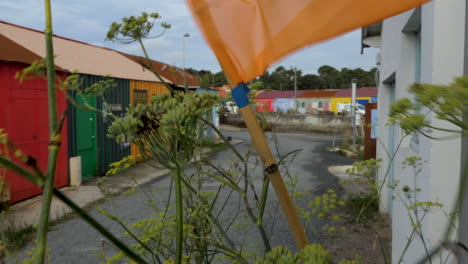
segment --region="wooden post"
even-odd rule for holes
[[[240,109],[239,110],[243,117],[252,139],[252,140],[263,163],[266,171],[269,175],[276,194],[284,215],[285,216],[296,243],[297,247],[301,250],[308,244],[308,241],[301,222],[281,175],[276,162],[255,114],[250,104]],[[228,76],[226,76],[232,89],[236,87],[236,85],[230,81]]]

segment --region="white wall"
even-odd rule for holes
[[[464,55],[465,27],[465,0],[441,0],[434,2],[434,25],[432,83],[439,84],[450,83],[454,77],[463,75]],[[460,171],[461,137],[458,136],[454,138],[441,141],[432,141],[431,147],[432,161],[430,164],[431,178],[431,197],[433,201],[438,201],[446,206],[446,210],[451,210],[454,203],[460,180]],[[447,218],[443,212],[438,212],[431,219],[431,227],[430,242],[436,244],[442,237]],[[432,120],[432,126],[456,129],[446,122],[438,120],[433,115]],[[450,136],[449,134],[440,132],[434,132],[433,136],[439,137]]]
[[[442,141],[434,141],[420,136],[419,145],[411,144],[411,136],[403,139],[400,129],[395,128],[394,146],[395,150],[401,141],[400,147],[394,161],[394,179],[399,181],[399,191],[404,184],[413,189],[418,188],[422,190],[417,196],[418,201],[436,201],[448,206],[444,209],[449,212],[459,182],[461,141],[460,137]],[[421,10],[421,82],[443,84],[449,83],[455,77],[463,74],[465,7],[465,0],[435,0],[423,6]],[[415,82],[416,44],[416,34],[401,32],[414,11],[409,11],[384,21],[382,29],[382,37],[380,77],[381,82],[387,80],[394,74],[395,90],[395,96],[397,100],[403,97],[414,98],[407,91],[408,86]],[[406,208],[398,197],[391,202],[388,194],[389,190],[385,188],[381,201],[383,212],[391,212],[393,231],[392,256],[393,264],[397,262],[404,248],[408,237],[412,230]],[[423,233],[428,239],[427,243],[429,247],[437,244],[447,222],[447,217],[441,211],[428,215],[423,223]],[[389,105],[390,87],[389,83],[382,83],[379,87],[379,138],[387,147],[390,142],[389,137],[389,128],[385,126]],[[416,239],[405,255],[404,263],[412,263],[424,254],[424,247],[420,240]],[[419,156],[426,162],[423,166],[420,174],[414,178],[414,171],[410,168],[403,168],[401,164],[409,156]],[[389,164],[387,156],[383,147],[378,145],[377,156],[384,159],[383,165],[379,172],[379,176],[381,181]],[[430,114],[431,124],[446,128],[448,123],[440,121]],[[445,136],[439,132],[433,132],[432,136]]]
[[[381,58],[380,77],[380,82],[393,81],[392,76],[398,74],[396,70],[398,66],[398,60],[400,52],[399,37],[402,28],[406,22],[405,21],[410,17],[412,12],[411,11],[399,15],[384,21],[382,28]],[[381,83],[378,88],[378,110],[379,108],[378,125],[377,157],[383,160],[381,168],[379,170],[379,180],[382,181],[387,180],[388,176],[387,169],[389,165],[388,150],[390,142],[389,141],[389,129],[386,125],[388,117],[388,112],[390,104],[390,95],[392,87],[389,83]],[[390,213],[389,202],[389,193],[387,188],[383,188],[381,195],[381,206],[382,212]]]

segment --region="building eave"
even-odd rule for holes
[[[365,27],[361,28],[361,54],[363,54],[364,48],[372,47],[379,48],[381,43],[381,41],[382,21],[381,21]]]

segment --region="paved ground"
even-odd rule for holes
[[[281,155],[300,149],[293,162],[289,164],[289,175],[299,175],[298,189],[305,191],[310,191],[312,195],[316,195],[330,188],[340,189],[336,179],[328,170],[328,166],[351,164],[351,159],[331,153],[325,151],[325,148],[331,146],[333,138],[321,135],[308,135],[279,133],[277,136],[278,148],[271,146],[274,150],[278,149]],[[97,256],[102,250],[102,236],[80,219],[74,218],[55,225],[49,233],[48,246],[51,250],[50,257],[50,263],[99,263]],[[154,211],[145,201],[141,190],[131,195],[120,195],[99,205],[130,223],[143,219],[149,218]],[[272,246],[283,245],[294,248],[294,243],[280,211],[276,210],[276,199],[273,189],[270,188],[269,197],[271,207],[267,207],[265,224],[268,230],[273,226],[271,240]],[[171,177],[165,175],[143,185],[143,189],[155,197],[167,197]],[[90,213],[119,237],[123,237],[124,232],[119,226],[100,214],[96,209],[91,208]],[[242,153],[246,153],[250,145],[250,136],[244,131],[225,131],[226,136],[242,139],[243,143],[235,146]],[[258,233],[253,228],[246,233],[235,231],[229,233],[234,240],[240,243],[245,239],[252,242],[261,244]],[[227,149],[209,156],[212,162],[221,166],[229,166],[231,160],[235,158],[231,151]],[[228,217],[237,210],[238,202],[237,197],[227,197],[227,192],[222,192],[220,199],[230,199],[223,214]],[[260,190],[262,174],[260,167],[252,163],[248,169],[255,177],[254,185]],[[214,182],[206,182],[204,190],[216,190],[220,184]],[[190,174],[193,168],[188,168],[185,173]],[[312,238],[313,242],[321,238]],[[31,247],[30,244],[25,250]],[[273,218],[278,218],[274,222]]]

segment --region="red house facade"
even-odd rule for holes
[[[46,171],[48,155],[49,135],[48,113],[47,84],[46,80],[42,79],[27,80],[20,84],[15,77],[16,72],[20,71],[28,66],[26,64],[15,62],[0,61],[0,109],[0,128],[4,128],[9,138],[24,154],[33,156],[37,159],[38,165],[43,171]],[[10,186],[10,203],[20,201],[31,197],[40,194],[42,190],[20,176],[9,171],[2,177]],[[56,173],[55,186],[60,187],[66,186],[68,183],[67,127],[65,122],[62,132],[62,142],[57,162],[57,169]],[[62,113],[67,107],[66,99],[63,93],[59,91],[57,94],[57,99],[58,113]],[[60,77],[65,79],[65,74],[61,74]]]

